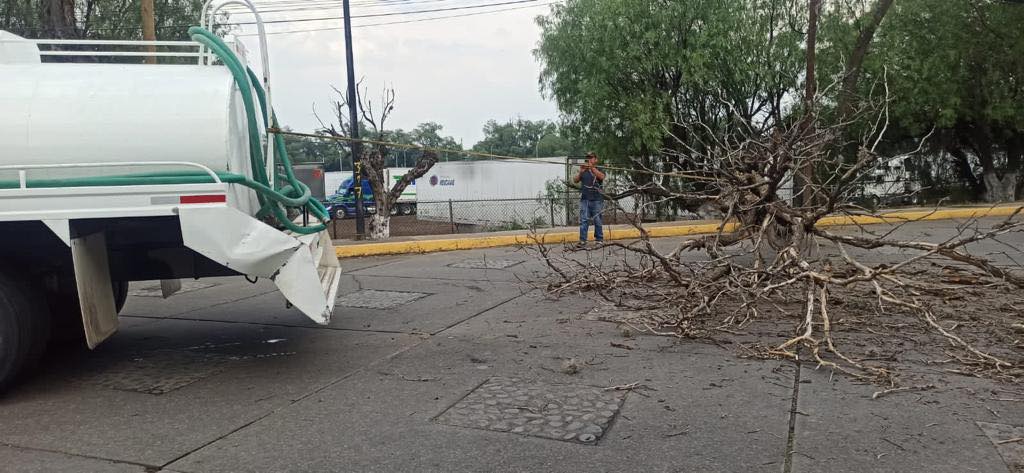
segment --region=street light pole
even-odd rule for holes
[[[355,188],[356,233],[358,238],[362,238],[365,234],[364,208],[363,201],[361,167],[361,152],[362,144],[359,140],[359,124],[357,108],[358,104],[354,70],[354,65],[350,8],[350,0],[343,0],[343,14],[348,87],[347,92],[347,100],[349,109],[350,127],[350,135],[353,140],[350,146],[353,164],[353,181]]]

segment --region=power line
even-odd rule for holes
[[[554,1],[554,2],[532,5],[499,9],[488,11],[424,18],[417,19],[353,25],[353,28],[358,28],[412,23],[432,21],[467,17],[525,9],[554,5],[560,3],[560,1]],[[326,31],[332,31],[341,30],[343,27],[327,27],[323,28],[319,28],[279,31],[267,32],[266,35],[274,35]],[[235,36],[241,37],[259,36],[255,33],[249,33],[245,34],[239,34]]]
[[[405,20],[353,25],[354,28],[358,28],[413,23],[467,17],[539,7],[548,6],[560,3],[563,0],[557,0],[553,2],[464,14],[448,15],[410,20]],[[541,0],[516,0],[514,1],[425,10],[406,12],[394,12],[377,14],[353,15],[352,18],[360,18],[408,15],[489,7],[513,4],[533,3]],[[343,27],[325,27],[297,30],[267,32],[268,35],[339,30]],[[90,28],[90,31],[140,31],[141,27],[109,27],[107,28]],[[295,20],[280,20],[264,21],[264,23],[283,23],[297,21],[313,21],[343,19],[343,17],[333,17],[331,18],[322,18]],[[184,30],[195,25],[159,25],[155,28],[159,30],[178,29]],[[255,22],[228,23],[214,23],[219,26],[254,25]],[[49,29],[42,27],[21,29],[27,31],[45,31]],[[239,34],[240,37],[249,36],[257,36],[257,34]],[[398,2],[403,0],[392,0]],[[418,0],[422,2],[429,0]]]
[[[568,163],[563,163],[546,160],[532,159],[528,157],[503,155],[470,150],[465,150],[400,143],[370,139],[331,135],[305,133],[286,130],[278,128],[271,128],[266,131],[275,134],[342,142],[380,145],[403,149],[430,151],[437,153],[447,153],[509,161],[517,161],[564,166]],[[608,165],[601,165],[601,169],[650,175],[663,176],[685,177],[702,181],[714,181],[706,175],[684,171],[671,171],[667,172],[645,169],[627,168]]]
[[[273,6],[272,9],[259,9],[258,11],[261,15],[269,13],[285,13],[311,11],[322,11],[335,7],[340,8],[342,3],[334,0],[330,0],[322,3],[311,4],[301,4],[280,6]],[[351,5],[366,8],[401,6],[415,4],[444,2],[453,0],[375,0],[377,1],[354,2]],[[233,14],[253,14],[250,10],[240,7],[232,6],[224,9],[223,11]]]
[[[394,12],[359,15],[352,15],[352,18],[363,18],[405,15],[472,9],[506,5],[538,2],[540,0],[513,0],[511,1],[473,5],[422,10],[399,12]],[[289,23],[316,21],[343,20],[344,17],[334,17],[307,18],[288,20],[275,20],[263,21],[264,24]],[[256,25],[255,21],[250,22],[227,22],[226,25]]]

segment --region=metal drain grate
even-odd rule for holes
[[[504,269],[521,263],[523,261],[498,259],[469,259],[450,264],[448,267],[468,269]]]
[[[624,391],[607,391],[591,386],[551,384],[524,381],[516,378],[494,377],[473,391],[438,417],[437,421],[447,425],[521,434],[550,439],[589,444],[593,444],[605,434],[615,416],[619,411],[625,395]]]
[[[163,394],[180,388],[225,370],[232,361],[232,357],[226,355],[188,351],[161,350],[145,353],[130,359],[117,360],[111,365],[97,367],[96,371],[81,380],[87,384],[96,385],[112,389],[150,394]]]
[[[430,295],[425,293],[393,291],[388,291],[364,289],[356,292],[345,295],[337,299],[336,303],[342,306],[359,308],[380,309],[388,309],[400,306]]]

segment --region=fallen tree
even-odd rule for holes
[[[1024,326],[1001,314],[1014,311],[1024,317],[1024,272],[1016,261],[1024,261],[1020,246],[1001,243],[1009,234],[1024,232],[1022,208],[985,229],[979,220],[963,221],[944,237],[903,236],[910,221],[876,227],[830,230],[818,225],[826,216],[878,214],[855,204],[860,189],[881,167],[922,151],[931,134],[919,140],[917,149],[898,156],[883,156],[880,147],[890,128],[890,95],[884,72],[864,99],[851,100],[851,75],[861,68],[858,62],[821,93],[816,80],[816,43],[821,1],[809,1],[803,97],[786,113],[751,115],[722,98],[716,105],[728,113],[715,123],[677,120],[665,129],[671,140],[660,152],[673,167],[650,168],[644,159],[632,159],[639,184],[612,197],[641,194],[646,206],[668,202],[689,210],[714,207],[723,217],[717,233],[687,239],[669,249],[650,239],[641,221],[632,222],[642,237],[635,242],[601,244],[619,258],[579,258],[574,249],[559,253],[539,243],[530,247],[553,272],[547,288],[551,295],[580,292],[595,294],[615,309],[607,318],[653,334],[720,340],[725,333],[736,337],[746,356],[804,360],[874,382],[894,384],[900,343],[914,343],[942,356],[921,363],[957,363],[961,367],[944,369],[963,374],[983,374],[1018,382],[1024,375],[1024,344],[1015,333]],[[763,321],[795,323],[783,337],[741,331]],[[839,101],[843,112],[829,124],[818,112]],[[986,245],[1004,245],[999,255],[978,255],[975,250]],[[877,27],[889,5],[878,1],[874,23]],[[865,48],[874,32],[870,27],[862,41]],[[852,157],[836,159],[848,150],[857,150]],[[840,330],[846,343],[836,342]],[[971,302],[981,311],[966,309]]]
[[[637,170],[703,183],[699,191],[680,192],[658,186],[659,178],[633,190],[661,199],[715,207],[724,217],[718,233],[686,239],[669,249],[649,238],[642,222],[633,221],[642,238],[629,243],[609,242],[601,245],[619,258],[578,258],[575,249],[560,253],[539,244],[529,247],[550,266],[554,279],[546,287],[551,295],[585,291],[618,308],[614,320],[651,333],[681,337],[714,338],[766,320],[792,321],[796,327],[783,340],[749,339],[741,343],[747,356],[807,360],[861,378],[894,385],[894,363],[871,359],[902,335],[892,324],[920,328],[944,340],[946,358],[968,367],[963,371],[1017,381],[1024,375],[1024,352],[1011,317],[999,323],[997,303],[1019,298],[1024,309],[1024,274],[1018,264],[1021,248],[1008,243],[999,259],[975,254],[974,249],[984,243],[998,244],[1011,233],[1024,232],[1022,208],[988,227],[977,219],[957,224],[952,234],[935,241],[900,237],[912,222],[904,221],[881,226],[828,229],[817,225],[824,217],[838,215],[881,215],[852,203],[861,179],[876,167],[905,156],[884,157],[876,152],[886,126],[884,103],[874,129],[863,140],[854,163],[838,163],[828,155],[843,135],[843,124],[823,126],[811,112],[794,124],[773,126],[767,133],[753,132],[741,139],[703,144],[699,153],[693,147],[678,155],[690,171]],[[973,332],[970,322],[949,322],[949,301],[963,298],[966,288],[978,288],[982,300],[974,301],[985,313],[986,332]],[[845,331],[879,335],[874,347],[860,346],[857,355],[848,354],[835,338],[837,324]],[[792,188],[793,175],[811,169],[815,177],[805,176],[800,187]]]

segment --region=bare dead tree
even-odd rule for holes
[[[378,103],[364,97],[368,95],[361,82],[356,85],[362,91],[357,94],[358,108],[366,129],[367,142],[360,160],[363,174],[369,182],[372,191],[376,211],[369,219],[369,239],[387,239],[390,235],[390,219],[392,211],[405,188],[416,179],[425,175],[438,160],[436,153],[424,149],[413,167],[391,185],[386,181],[385,170],[387,159],[392,150],[386,143],[386,123],[394,110],[395,98],[394,88],[384,88]],[[347,95],[338,89],[332,87],[340,99],[331,103],[338,127],[334,123],[326,124],[321,120],[321,131],[331,136],[340,137],[351,136],[351,125],[348,118],[348,106]]]

